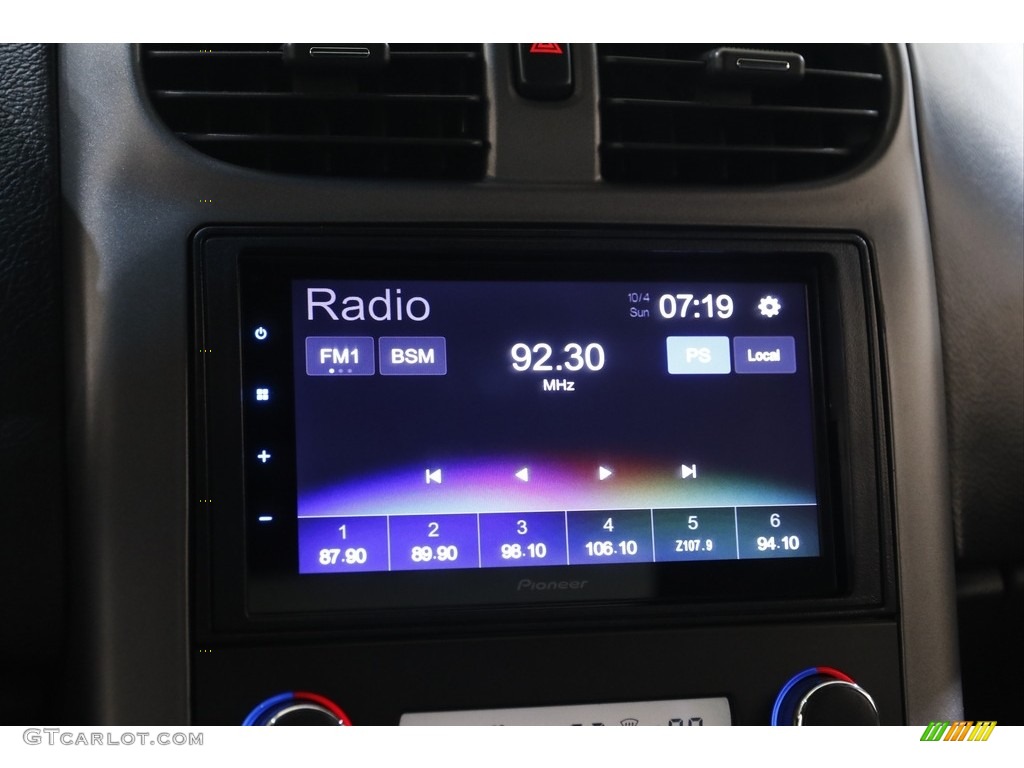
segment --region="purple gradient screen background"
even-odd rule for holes
[[[806,289],[801,284],[677,283],[516,283],[397,281],[295,281],[293,316],[298,506],[299,517],[702,507],[815,503],[814,429],[808,355]],[[310,336],[443,336],[446,341],[447,373],[443,376],[380,376],[354,377],[307,377],[304,340]],[[665,339],[670,336],[793,336],[796,344],[797,373],[781,375],[669,375]],[[369,299],[400,288],[403,300],[419,295],[430,302],[430,316],[424,321],[333,321],[322,308],[307,319],[306,288],[330,288],[338,294],[337,311],[347,295]],[[598,343],[604,348],[605,364],[600,372],[515,372],[509,350],[519,343],[547,342],[554,348],[551,365],[564,361],[566,343]],[[665,293],[729,294],[734,306],[731,318],[664,318],[657,312],[657,297]],[[756,307],[769,294],[779,299],[783,310],[775,317],[763,317]],[[545,378],[565,378],[575,383],[573,392],[543,391]],[[426,484],[424,471],[440,467],[444,482]],[[697,478],[680,478],[680,464],[697,464]],[[649,293],[650,303],[630,304],[630,292]],[[603,482],[596,477],[599,465],[612,469],[613,475]],[[513,476],[521,467],[529,467],[529,483]],[[630,308],[650,309],[649,317],[631,317]]]
[[[294,281],[293,312],[298,508],[299,517],[673,508],[816,503],[816,481],[812,391],[808,360],[806,289],[799,283],[575,282]],[[389,376],[375,375],[343,377],[307,376],[304,355],[307,336],[444,336],[447,348],[447,374],[442,376]],[[666,336],[791,336],[795,339],[796,373],[746,375],[734,373],[717,375],[670,375],[666,364]],[[401,288],[403,299],[419,296],[429,301],[431,312],[425,321],[334,321],[321,309],[307,320],[306,291],[313,287],[335,290],[338,310],[345,296],[368,298]],[[555,349],[550,364],[565,362],[567,342],[602,344],[606,362],[600,371],[515,372],[509,350],[520,341],[531,346],[545,341]],[[735,307],[730,319],[662,319],[657,308],[662,293],[729,294]],[[575,382],[575,392],[543,392],[544,378],[565,378]],[[769,294],[779,299],[783,310],[773,318],[763,317],[756,307]],[[442,468],[443,483],[425,484],[424,471]],[[682,480],[680,464],[697,464],[697,478]],[[650,303],[630,304],[629,292],[650,293]],[[599,465],[614,471],[606,481],[597,479]],[[523,466],[530,469],[529,483],[514,477]],[[648,317],[630,317],[631,308],[651,310]]]

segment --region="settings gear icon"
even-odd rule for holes
[[[779,314],[781,310],[781,304],[778,299],[770,295],[769,295],[762,298],[758,304],[758,308],[762,316],[771,318]]]

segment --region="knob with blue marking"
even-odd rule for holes
[[[818,666],[806,669],[793,676],[782,688],[775,700],[771,720],[772,725],[793,725],[798,726],[821,725],[879,725],[879,714],[874,701],[868,692],[842,671],[831,667]]]
[[[242,723],[243,726],[348,726],[352,724],[346,713],[335,703],[321,695],[304,691],[283,692],[264,700],[251,711]]]

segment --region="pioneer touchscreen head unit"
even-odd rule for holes
[[[845,527],[837,492],[836,420],[827,404],[844,390],[832,369],[843,340],[826,318],[838,292],[829,256],[808,247],[709,248],[641,238],[341,237],[281,238],[208,230],[196,241],[202,280],[198,318],[205,350],[200,373],[208,481],[222,485],[220,517],[211,521],[210,566],[243,593],[247,614],[539,605],[655,604],[837,595],[843,589]]]

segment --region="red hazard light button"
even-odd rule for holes
[[[571,95],[573,90],[573,78],[570,43],[526,43],[515,45],[515,80],[516,88],[520,95],[526,98],[540,100],[557,100],[564,99]]]

